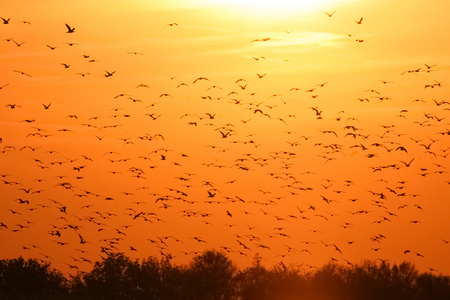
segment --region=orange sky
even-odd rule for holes
[[[1,16],[9,24],[0,24],[0,149],[0,240],[9,246],[1,249],[0,258],[35,257],[50,261],[58,269],[75,274],[68,264],[89,272],[91,262],[100,259],[101,251],[121,251],[134,258],[171,255],[175,263],[185,263],[196,253],[210,248],[223,249],[241,266],[248,266],[257,252],[271,265],[278,263],[320,266],[332,258],[342,263],[356,263],[363,259],[387,259],[392,262],[413,261],[422,271],[432,268],[449,275],[450,228],[448,220],[450,179],[448,173],[450,148],[448,83],[450,46],[443,30],[450,27],[447,1],[342,1],[266,1],[258,6],[252,1],[161,1],[74,1],[69,3],[53,0],[20,2],[8,0],[0,4]],[[65,23],[76,30],[68,34]]]

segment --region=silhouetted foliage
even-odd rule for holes
[[[48,263],[32,259],[26,261],[22,258],[6,260],[0,260],[0,299],[131,299],[170,300],[175,299],[192,300],[231,300],[235,299],[246,300],[269,300],[320,299],[335,300],[370,299],[446,300],[450,299],[450,276],[420,273],[411,262],[392,265],[388,262],[364,261],[359,264],[343,266],[333,261],[317,269],[306,271],[302,267],[291,265],[287,266],[281,262],[269,269],[262,265],[260,257],[256,256],[251,267],[239,270],[224,253],[213,250],[209,250],[193,258],[187,266],[174,266],[168,257],[160,259],[150,257],[141,261],[132,260],[121,253],[111,253],[100,261],[96,262],[90,272],[74,276],[68,282],[59,271],[51,269]]]
[[[185,268],[177,266],[173,266],[168,258],[160,260],[150,257],[142,262],[140,271],[141,275],[139,284],[146,296],[145,299],[184,299],[183,294],[183,283],[185,280]]]
[[[122,253],[111,253],[102,262],[96,262],[92,271],[83,277],[85,284],[86,296],[92,296],[96,299],[139,299],[141,289],[138,284],[140,280],[140,264],[136,261],[132,261]]]
[[[365,299],[414,299],[415,291],[415,285],[418,274],[418,272],[412,264],[405,262],[391,267],[389,263],[382,262],[380,265],[372,261],[364,261],[362,264],[348,270],[347,275],[347,284],[354,297],[365,297]]]
[[[122,253],[110,253],[103,261],[95,263],[93,270],[83,276],[78,276],[73,279],[72,291],[71,295],[85,299],[179,299],[183,299],[183,287],[182,283],[186,276],[184,274],[184,268],[173,266],[167,258],[161,260],[151,257],[145,259],[140,263],[137,261],[132,261]]]
[[[288,300],[291,295],[297,297],[305,292],[307,284],[307,278],[303,271],[298,268],[291,266],[288,267],[281,263],[275,266],[270,270],[261,265],[261,259],[259,256],[255,256],[252,266],[241,271],[236,277],[237,287],[239,290],[240,299],[249,300],[265,300],[281,298]]]
[[[418,300],[433,299],[450,299],[450,276],[435,276],[429,273],[423,273],[418,276],[416,280],[416,293],[414,298]]]
[[[59,272],[50,268],[50,264],[45,262],[41,262],[35,259],[30,259],[26,260],[21,257],[14,259],[8,259],[0,260],[0,299],[60,299],[68,295],[65,277]]]
[[[270,273],[265,267],[261,265],[261,261],[260,256],[256,255],[253,262],[252,266],[241,271],[237,274],[236,278],[237,288],[242,298],[246,300],[254,300],[258,299],[262,300],[271,298],[270,281]]]
[[[310,293],[324,297],[326,299],[345,299],[347,292],[346,272],[346,268],[334,262],[330,262],[319,269],[311,275],[310,282]]]
[[[186,299],[218,300],[223,299],[232,299],[234,292],[233,282],[234,276],[237,270],[232,261],[227,258],[225,254],[213,250],[209,250],[198,256],[194,257],[187,271],[188,286],[186,288]]]

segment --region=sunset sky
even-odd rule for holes
[[[242,268],[250,265],[257,252],[269,266],[279,263],[301,265],[307,270],[334,260],[343,264],[359,263],[363,259],[387,260],[393,264],[411,260],[422,271],[450,274],[450,155],[450,43],[448,37],[450,2],[442,0],[425,1],[343,0],[251,1],[201,0],[58,1],[5,0],[0,3],[0,224],[1,258],[40,258],[69,274],[92,269],[91,263],[111,252],[122,252],[133,258],[170,256],[174,263],[183,264],[206,249],[221,249]]]

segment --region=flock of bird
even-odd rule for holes
[[[26,97],[14,96],[26,84],[33,81],[38,70],[29,71],[25,64],[18,69],[3,70],[11,79],[0,83],[0,111],[2,127],[0,143],[0,235],[2,241],[9,240],[10,254],[36,257],[67,268],[69,273],[89,271],[93,262],[111,252],[119,251],[137,257],[151,255],[183,260],[211,248],[222,249],[235,259],[249,261],[257,253],[270,261],[300,263],[313,269],[321,259],[352,264],[365,257],[373,257],[384,261],[392,257],[410,260],[427,259],[426,251],[407,233],[428,230],[424,216],[433,204],[425,193],[435,196],[427,183],[442,193],[448,193],[450,185],[447,169],[450,150],[449,101],[434,97],[445,87],[442,68],[438,65],[419,62],[415,68],[367,84],[367,89],[358,91],[352,99],[340,100],[347,109],[335,109],[330,93],[339,88],[331,81],[283,89],[273,86],[258,90],[260,84],[270,85],[270,74],[255,73],[226,82],[202,75],[191,78],[163,74],[164,90],[150,82],[135,81],[127,90],[117,91],[113,80],[124,80],[128,75],[120,72],[120,65],[105,71],[96,66],[98,60],[85,53],[83,45],[73,42],[83,31],[65,23],[68,43],[54,46],[50,39],[40,46],[52,56],[64,47],[78,45],[77,56],[89,64],[86,70],[71,71],[79,61],[63,61],[54,67],[77,81],[103,80],[101,96],[86,104],[53,99],[33,101],[32,89]],[[2,17],[1,47],[20,53],[28,44],[15,37],[5,36],[12,23],[22,23],[31,32],[34,24]],[[392,93],[396,85],[404,85],[413,78],[423,83],[410,87],[422,96],[416,99]],[[450,235],[429,240],[438,247],[450,247]],[[122,56],[146,57],[144,52],[129,51]],[[169,23],[162,30],[177,30],[183,24]],[[271,42],[270,37],[249,42]],[[265,57],[250,57],[256,64]],[[428,265],[429,270],[436,271],[438,266]],[[355,21],[358,26],[364,23],[361,18]]]

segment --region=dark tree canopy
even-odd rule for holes
[[[93,295],[98,299],[130,299],[131,296],[137,294],[140,287],[136,284],[140,279],[140,264],[136,261],[132,261],[122,253],[111,253],[102,261],[96,262],[92,271],[84,276],[84,280],[87,291],[89,295]]]
[[[21,257],[14,259],[8,259],[0,260],[0,299],[59,299],[67,295],[66,279],[61,273],[51,268],[49,263],[39,261],[35,259],[30,259],[26,260]]]
[[[233,294],[233,279],[237,269],[231,260],[227,258],[225,254],[212,250],[203,252],[203,254],[195,257],[191,263],[188,270],[188,280],[189,284],[187,292],[188,299],[209,299],[213,300],[227,299],[231,299]]]
[[[319,268],[306,270],[299,266],[291,265],[287,266],[281,262],[269,268],[262,266],[260,256],[255,257],[252,266],[239,270],[223,251],[208,250],[192,259],[188,265],[182,266],[173,265],[168,257],[160,259],[151,256],[141,261],[133,260],[121,253],[110,253],[100,261],[95,262],[93,269],[89,272],[72,276],[69,281],[58,271],[51,268],[49,263],[31,259],[26,260],[22,258],[0,260],[0,300],[13,299],[123,299],[170,300],[174,299],[193,300],[296,300],[300,299],[311,300],[323,299],[330,300],[373,300],[377,299],[390,300],[450,300],[450,277],[428,272],[420,273],[412,263],[408,262],[397,264],[367,260],[355,265],[342,265],[331,262]]]

